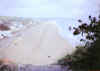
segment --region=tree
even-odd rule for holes
[[[80,25],[76,28],[77,27],[73,27],[74,31],[73,33],[75,36],[81,34],[81,36],[85,37],[85,39],[82,38],[80,41],[83,42],[85,42],[85,45],[83,46],[77,46],[77,50],[72,54],[70,55],[66,55],[65,57],[58,61],[58,64],[65,66],[69,66],[73,71],[83,71],[96,70],[100,70],[100,15],[98,18],[89,16],[89,23],[85,23],[81,20],[78,20],[79,24],[80,23],[82,24]],[[70,61],[67,60],[70,58]]]

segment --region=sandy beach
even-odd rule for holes
[[[17,63],[24,64],[42,65],[47,65],[52,64],[57,62],[57,60],[58,60],[64,56],[64,55],[72,53],[75,49],[76,48],[74,48],[69,44],[68,40],[66,40],[60,36],[59,31],[59,29],[55,23],[53,24],[52,24],[48,22],[47,23],[43,23],[39,24],[34,27],[32,24],[32,26],[27,28],[27,29],[22,31],[22,34],[18,37],[16,37],[11,43],[10,41],[10,45],[6,48],[0,48],[0,58],[8,58],[12,60]],[[3,41],[2,45],[4,43]]]

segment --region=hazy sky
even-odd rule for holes
[[[92,5],[92,4],[94,0],[4,0],[0,1],[0,10],[1,8],[0,13],[0,15],[12,16],[16,16],[31,17],[50,17],[48,18],[53,17],[57,17],[70,18],[79,16],[84,14],[85,13],[84,10],[87,12],[88,11],[86,10],[91,11],[91,8],[94,12],[94,9],[89,7]]]

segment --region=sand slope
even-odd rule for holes
[[[34,27],[35,26],[32,26],[23,31],[21,36],[16,38],[10,45],[8,48],[0,48],[0,53],[1,59],[2,57],[11,59],[17,63],[27,64],[42,65],[50,64],[55,63],[55,62],[66,54],[68,54],[72,52],[73,50],[74,52],[74,48],[72,48],[70,44],[69,44],[67,40],[65,40],[59,35],[59,31],[58,27],[54,24],[47,23],[44,23],[40,24]]]

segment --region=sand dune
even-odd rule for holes
[[[5,48],[0,48],[0,57],[3,58],[8,58],[16,62],[16,63],[29,64],[40,65],[44,65],[51,64],[57,62],[57,60],[64,56],[66,54],[68,54],[73,53],[71,52],[75,50],[75,48],[72,48],[70,44],[69,44],[67,40],[66,40],[59,35],[59,29],[56,24],[46,23],[41,23],[43,24],[38,24],[38,25],[34,27],[35,26],[28,27],[27,30],[23,30],[22,35],[19,36],[21,37],[17,37],[13,40],[14,41],[10,43],[9,47]]]

